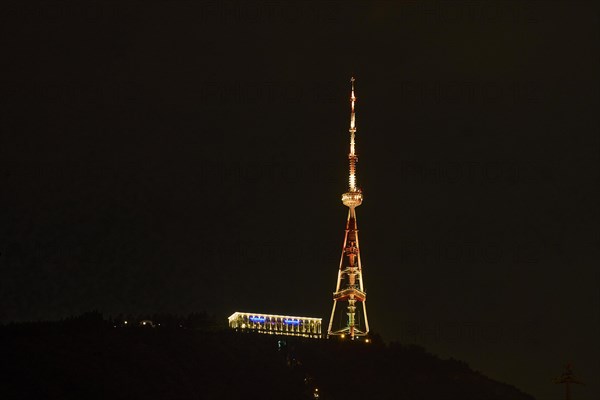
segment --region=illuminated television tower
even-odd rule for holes
[[[339,268],[336,289],[333,295],[333,305],[328,330],[328,336],[339,335],[343,337],[347,334],[353,340],[358,336],[364,336],[368,334],[369,328],[366,310],[366,294],[364,290],[355,208],[361,205],[363,197],[361,190],[356,186],[356,166],[358,159],[355,150],[355,136],[356,132],[355,117],[355,110],[354,77],[351,81],[352,87],[350,100],[351,104],[350,129],[349,175],[349,190],[341,196],[343,204],[349,208],[342,251]],[[345,326],[333,331],[337,302],[347,303],[347,318]],[[357,313],[359,318],[363,314],[363,321],[357,321]]]
[[[571,363],[568,363],[565,368],[565,371],[557,378],[553,381],[557,384],[565,384],[565,400],[571,400],[571,389],[570,384],[577,384],[584,385],[584,383],[574,376]]]

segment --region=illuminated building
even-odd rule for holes
[[[322,322],[321,318],[275,315],[255,313],[235,312],[228,319],[230,328],[240,331],[244,330],[268,334],[295,336],[318,338],[322,338],[321,328]]]
[[[360,255],[356,214],[355,208],[361,205],[363,198],[362,191],[357,187],[356,176],[356,166],[358,159],[355,149],[355,137],[356,133],[355,116],[355,108],[354,77],[351,81],[352,86],[350,99],[351,105],[350,128],[349,175],[349,190],[341,196],[343,204],[349,208],[344,240],[340,262],[336,287],[333,297],[333,305],[327,333],[328,337],[334,335],[339,335],[342,339],[347,335],[353,340],[358,336],[364,336],[368,334],[369,330],[366,308],[366,293],[364,289],[362,267]],[[342,324],[344,317],[335,315],[338,303],[347,303],[346,323]]]

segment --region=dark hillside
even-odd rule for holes
[[[0,399],[291,399],[311,399],[313,391],[318,386],[322,399],[358,398],[363,399],[391,399],[532,400],[529,396],[510,386],[493,381],[473,371],[463,362],[440,359],[415,346],[404,346],[394,343],[388,346],[381,343],[350,342],[338,340],[315,340],[234,332],[215,328],[209,319],[165,317],[162,326],[143,327],[133,320],[127,326],[92,315],[63,322],[18,324],[0,327],[0,355]]]

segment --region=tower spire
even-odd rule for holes
[[[356,132],[355,117],[355,102],[356,100],[354,86],[355,79],[353,76],[351,79],[351,98],[350,96],[351,106],[350,129],[349,128],[350,136],[350,142],[349,165],[349,191],[353,192],[357,190],[356,185],[356,164],[358,160],[355,151],[355,136]]]
[[[360,256],[357,225],[355,208],[362,204],[363,196],[361,190],[356,187],[356,164],[358,160],[355,149],[355,136],[356,132],[355,117],[355,99],[354,76],[351,80],[351,91],[350,142],[350,151],[348,155],[349,163],[349,190],[341,196],[343,204],[348,207],[348,215],[335,292],[333,294],[333,305],[328,330],[328,336],[337,335],[344,337],[347,333],[353,341],[358,336],[366,336],[369,331],[369,327],[366,310],[366,293],[364,289],[362,274],[362,266]],[[347,302],[346,326],[339,329],[333,330],[336,307],[338,302]],[[356,320],[357,310],[360,317]],[[361,313],[363,317],[362,323],[360,319]]]

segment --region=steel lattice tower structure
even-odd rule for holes
[[[350,127],[349,131],[350,135],[349,170],[349,190],[341,196],[343,204],[349,208],[342,251],[339,268],[336,289],[333,295],[333,305],[328,328],[328,336],[337,335],[344,336],[348,334],[353,341],[358,336],[364,336],[368,334],[369,330],[366,308],[366,293],[364,288],[355,208],[361,205],[363,197],[362,192],[356,185],[356,166],[358,159],[355,149],[355,137],[357,129],[355,123],[355,105],[356,99],[354,91],[354,78],[351,78],[351,106]],[[333,330],[335,314],[338,302],[347,302],[347,325],[338,330]],[[356,321],[357,307],[359,316],[363,314],[363,321]]]
[[[553,381],[557,384],[565,384],[565,400],[571,400],[571,390],[570,385],[573,384],[586,385],[574,376],[571,363],[567,363],[565,370],[560,376]]]

